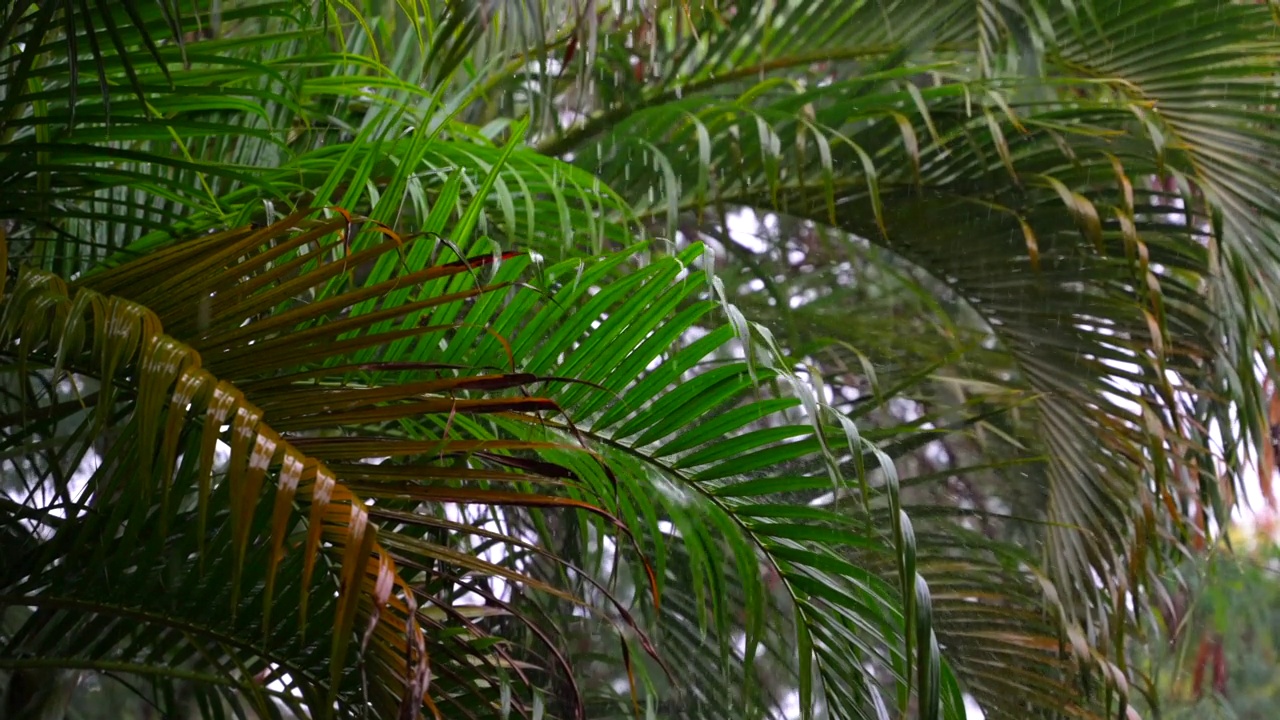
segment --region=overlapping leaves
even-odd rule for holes
[[[624,502],[617,512],[658,540],[654,563],[664,584],[664,605],[653,634],[660,648],[665,638],[686,648],[707,647],[708,637],[742,643],[733,654],[705,655],[693,667],[698,693],[677,708],[694,716],[731,717],[751,707],[750,692],[717,695],[716,673],[732,667],[730,686],[756,686],[757,665],[773,674],[774,692],[795,689],[801,709],[809,705],[808,672],[816,673],[813,698],[831,716],[877,716],[905,698],[893,694],[894,683],[916,683],[925,694],[940,692],[947,717],[962,713],[961,681],[995,706],[1052,714],[1074,690],[1078,666],[1059,642],[1056,615],[1040,621],[1044,585],[1024,572],[1028,558],[996,543],[971,541],[967,552],[956,553],[919,543],[901,507],[891,457],[900,457],[940,436],[920,424],[858,432],[848,423],[834,422],[829,407],[784,365],[751,367],[732,356],[733,330],[705,328],[717,303],[691,260],[696,248],[675,258],[655,259],[608,285],[600,281],[615,271],[606,263],[583,267],[572,261],[546,271],[550,281],[563,276],[565,285],[532,324],[532,338],[514,344],[535,350],[529,369],[568,368],[592,385],[569,385],[556,396],[622,477],[655,475],[667,481],[651,501],[660,510]],[[1026,662],[1037,670],[1017,677],[993,675],[983,653],[975,654],[971,674],[964,676],[973,637],[983,637],[985,651]],[[571,353],[553,337],[544,342],[539,323],[567,309],[580,318],[568,336],[584,333]],[[936,567],[945,580],[946,613],[930,614],[929,574],[917,573],[917,565]],[[894,602],[904,575],[922,577],[905,585],[921,594],[920,604]],[[852,501],[842,511],[816,506],[818,497],[833,490]],[[970,629],[972,617],[996,618],[1004,612],[1010,622]],[[756,382],[777,389],[771,398],[751,398]],[[891,639],[904,630],[914,647],[903,653]],[[946,538],[946,525],[929,525],[927,538]],[[623,362],[595,363],[605,347]],[[512,301],[517,314],[535,299],[530,296]],[[665,350],[671,337],[687,338],[674,353]],[[1086,699],[1075,710],[1088,716],[1094,701]],[[1085,667],[1095,663],[1087,648],[1079,648]],[[939,707],[921,699],[921,712]],[[634,387],[631,373],[645,367]],[[884,681],[890,693],[876,700]],[[936,632],[947,653],[930,636]],[[736,561],[724,568],[726,553]]]
[[[427,62],[463,40],[441,25],[433,36],[392,16],[354,23],[349,8],[306,8],[302,2],[205,3],[170,16],[168,4],[121,3],[82,14],[70,3],[76,22],[63,26],[59,4],[18,4],[6,13],[0,62],[16,69],[6,86],[0,152],[5,159],[0,217],[15,224],[10,233],[14,254],[69,275],[130,245],[127,258],[214,224],[234,226],[252,219],[269,222],[302,203],[336,203],[385,223],[425,220],[434,194],[451,174],[461,173],[465,192],[493,166],[507,167],[484,198],[491,206],[479,221],[522,241],[560,245],[567,236],[582,248],[622,241],[621,225],[602,220],[625,218],[626,205],[591,176],[523,148],[506,155],[492,144],[510,133],[510,123],[471,125],[457,118],[484,88],[479,80],[436,87],[415,81],[428,72]],[[116,16],[112,32],[102,27],[102,13]]]
[[[300,213],[269,227],[217,232],[92,278],[69,294],[61,280],[38,272],[23,273],[5,307],[5,342],[16,365],[6,416],[8,451],[25,486],[22,514],[36,523],[5,569],[6,603],[36,607],[11,639],[10,666],[86,668],[208,685],[200,703],[248,702],[262,713],[279,714],[274,700],[302,715],[367,704],[384,717],[461,704],[466,714],[498,701],[497,674],[522,675],[506,653],[487,647],[486,632],[467,619],[475,608],[456,604],[457,581],[469,573],[504,577],[533,591],[564,592],[453,547],[456,537],[432,543],[421,530],[445,527],[411,511],[423,503],[473,502],[592,509],[590,504],[543,494],[484,490],[475,483],[543,483],[551,465],[503,458],[504,453],[548,444],[492,436],[448,445],[386,433],[399,420],[545,409],[555,404],[539,398],[456,398],[456,394],[528,385],[528,374],[458,372],[439,362],[408,363],[405,370],[430,377],[380,388],[351,379],[357,368],[324,366],[356,358],[360,349],[447,331],[457,323],[371,333],[377,322],[483,295],[502,286],[483,286],[353,315],[351,308],[390,289],[380,285],[323,294],[324,285],[360,263],[401,248],[398,236],[342,262],[322,263],[314,249],[341,247],[345,219],[310,223]],[[395,465],[403,487],[368,484],[375,476],[345,462],[384,455],[417,461]],[[485,258],[425,267],[391,282],[413,284],[473,272]],[[449,467],[442,459],[459,455],[490,459],[494,469]],[[225,441],[229,456],[219,463],[218,442]],[[291,350],[270,348],[283,336]],[[385,520],[401,531],[378,532]]]
[[[897,584],[913,596],[905,528],[878,488],[877,460],[822,423],[852,416],[867,439],[910,466],[941,428],[1006,436],[1021,470],[1003,489],[1035,484],[1050,521],[1021,538],[1044,542],[1065,603],[1090,633],[1063,638],[1052,590],[1047,621],[1037,616],[1033,557],[955,531],[955,515],[914,491],[952,483],[945,471],[908,479],[898,500],[916,520],[917,552],[935,595],[934,630],[960,681],[994,717],[1057,712],[1074,693],[1063,645],[1121,647],[1127,610],[1114,602],[1141,590],[1149,561],[1223,507],[1210,438],[1235,441],[1263,438],[1253,353],[1273,331],[1275,142],[1266,130],[1275,90],[1267,8],[1190,2],[817,2],[654,4],[640,12],[591,12],[557,3],[403,3],[401,11],[349,7],[313,17],[293,3],[238,3],[187,14],[130,2],[116,7],[114,32],[68,3],[22,3],[5,19],[3,61],[26,80],[4,90],[4,211],[22,254],[70,274],[144,235],[112,263],[164,246],[191,228],[273,218],[302,202],[336,203],[380,221],[303,270],[331,273],[297,299],[264,273],[237,299],[231,279],[201,296],[200,273],[167,256],[172,278],[145,292],[150,273],[117,274],[111,290],[156,305],[165,326],[295,435],[289,442],[340,470],[398,536],[419,534],[415,467],[429,457],[502,465],[524,491],[602,506],[634,532],[671,600],[645,629],[684,648],[715,648],[693,674],[697,711],[665,695],[662,667],[649,668],[662,711],[738,712],[714,693],[720,668],[747,684],[755,660],[734,655],[735,612],[784,682],[823,708],[874,713],[874,680],[840,646],[882,659],[890,687],[910,674],[899,635],[921,618],[895,614]],[[728,241],[727,213],[742,206],[775,213],[825,239],[792,268],[790,244],[760,258],[726,243],[774,297],[752,309],[777,320],[782,347],[762,368],[731,364],[736,341],[701,324],[712,306],[688,254],[636,272],[625,259],[556,266],[524,278],[524,260],[505,260],[488,283],[549,281],[555,302],[517,284],[477,295],[482,280],[465,271],[412,290],[392,278],[423,271],[450,243],[396,243],[372,227],[415,227],[465,246],[473,230],[546,250],[629,242],[629,203],[651,229]],[[570,512],[551,520],[503,495],[491,524],[436,515],[432,531],[492,534],[462,554],[501,544],[513,568],[586,596],[587,566],[635,569],[637,578],[608,592],[639,597],[648,579],[638,555],[599,542],[614,521]],[[841,278],[868,242],[884,247],[916,296],[943,298],[911,316],[942,341],[898,337],[847,313],[869,312],[861,267],[853,290]],[[558,601],[535,601],[515,623],[460,612],[452,620],[542,647],[532,627],[578,633]],[[507,378],[453,389],[470,402],[481,389],[499,395],[461,411],[390,389],[405,383],[431,394],[445,369],[412,363],[456,364]],[[793,400],[789,354],[841,374],[833,405]],[[632,688],[643,644],[626,630],[630,650],[610,656],[603,677]],[[834,281],[798,313],[787,312],[803,268],[823,268]],[[936,402],[963,386],[953,407],[903,424],[892,413],[895,401]],[[314,437],[336,420],[397,438],[374,452],[362,439]],[[462,583],[501,602],[495,587],[454,574],[421,594],[455,597]],[[529,151],[514,116],[528,112],[542,151],[574,159],[577,170]],[[757,567],[772,551],[783,591],[766,604]],[[316,409],[294,391],[327,381],[341,409]],[[534,377],[586,380],[546,386],[549,406],[515,395]],[[510,455],[466,443],[494,437],[533,444]],[[495,664],[503,670],[557,664],[534,651]],[[610,641],[629,618],[615,607],[593,633]],[[821,680],[812,690],[792,639],[798,631]],[[340,310],[347,284],[389,290]],[[954,477],[986,481],[998,459],[954,471]],[[563,109],[590,116],[561,134],[550,126]],[[621,713],[637,711],[629,691],[600,700]],[[748,388],[761,379],[781,391],[753,404]],[[474,656],[446,642],[430,654],[455,652],[454,673]],[[306,320],[310,308],[326,312],[340,331]],[[458,295],[440,306],[412,307],[432,293]],[[84,52],[65,60],[66,32]],[[503,706],[503,690],[471,694]],[[1071,582],[1097,570],[1104,586]],[[363,344],[371,327],[390,344]],[[758,618],[787,617],[765,633]],[[453,488],[452,503],[481,499]],[[697,426],[736,432],[718,440]]]
[[[831,262],[857,259],[861,242],[879,245],[932,278],[919,291],[953,293],[973,309],[1010,355],[1013,382],[1036,392],[1034,424],[1021,432],[1049,449],[1048,560],[1076,616],[1087,620],[1097,642],[1123,637],[1111,620],[1115,592],[1068,581],[1094,570],[1105,578],[1127,576],[1134,560],[1187,530],[1192,514],[1221,511],[1220,486],[1207,437],[1221,431],[1227,448],[1260,440],[1261,405],[1254,353],[1275,326],[1271,287],[1276,143],[1262,117],[1275,102],[1271,16],[1266,8],[1231,3],[1206,13],[1193,2],[1143,3],[853,3],[784,3],[762,14],[739,13],[700,36],[654,40],[655,78],[624,103],[604,102],[591,119],[544,146],[598,172],[660,227],[724,237],[726,212],[745,206],[832,228]],[[756,269],[756,278],[786,301],[791,278]],[[1239,436],[1227,416],[1228,396],[1249,416]],[[1194,42],[1194,54],[1170,59],[1168,51]],[[843,45],[841,26],[868,37]],[[1148,190],[1155,177],[1177,179],[1162,190]],[[837,334],[837,341],[859,347],[867,339]],[[814,59],[801,52],[815,43],[825,49]],[[996,61],[1006,52],[1031,64]],[[825,23],[789,22],[790,17],[827,19]],[[977,24],[955,22],[976,9]],[[793,326],[782,335],[796,337],[809,331]],[[1161,517],[1157,502],[1177,511]],[[1140,575],[1116,586],[1142,585]]]
[[[424,692],[429,706],[482,718],[506,706],[510,683],[530,682],[562,662],[563,621],[543,615],[547,601],[586,607],[622,634],[623,646],[664,657],[645,636],[673,626],[675,643],[693,622],[714,628],[724,658],[739,627],[793,666],[801,704],[855,717],[887,704],[842,647],[896,676],[902,704],[916,685],[925,707],[939,708],[942,668],[908,520],[895,508],[887,530],[831,515],[748,501],[771,491],[742,479],[792,459],[828,458],[802,485],[855,486],[859,470],[840,470],[840,446],[883,465],[887,460],[848,428],[830,427],[823,408],[798,383],[799,399],[751,399],[755,382],[788,375],[734,361],[680,383],[734,338],[727,326],[660,362],[674,340],[717,308],[690,251],[601,285],[632,253],[547,268],[542,279],[558,289],[551,297],[517,283],[529,260],[488,255],[438,264],[414,251],[419,242],[357,218],[370,240],[352,242],[347,217],[317,222],[301,211],[275,225],[205,235],[83,280],[71,297],[54,277],[27,272],[7,305],[6,329],[23,367],[48,385],[96,378],[98,390],[86,399],[19,402],[14,417],[36,410],[77,429],[38,440],[31,429],[14,437],[49,449],[31,456],[27,514],[61,510],[63,521],[44,520],[6,582],[8,594],[41,610],[27,619],[23,658],[163,677],[159,664],[192,667],[181,679],[241,691],[267,712],[274,694],[296,710],[368,702],[385,715]],[[885,576],[867,571],[826,546],[832,532],[899,561]],[[616,570],[592,579],[590,559],[608,548],[634,571],[621,586]],[[88,439],[102,459],[81,490],[57,480],[84,463]],[[491,507],[498,530],[449,516],[447,504]],[[550,528],[569,522],[556,508],[569,511],[587,544],[575,557]],[[397,271],[352,285],[355,270],[394,257]],[[786,596],[767,603],[759,564],[785,583]],[[673,583],[681,621],[672,625],[657,598]],[[501,393],[541,382],[560,387],[545,398]],[[102,595],[79,592],[84,572],[103,572]],[[469,537],[501,550],[496,556],[468,553]],[[229,444],[228,466],[215,468],[218,438]],[[540,638],[506,647],[489,643],[503,635]],[[313,590],[322,577],[337,585],[334,597]],[[637,684],[629,649],[618,666]],[[766,614],[780,600],[794,622]],[[742,708],[769,708],[769,702],[747,695]],[[958,707],[958,686],[947,685],[947,707]],[[39,504],[50,482],[61,502]],[[141,630],[119,623],[122,617],[146,619]],[[185,628],[185,641],[154,648]],[[460,600],[469,591],[485,599],[479,606]],[[533,523],[534,536],[516,532],[517,523]],[[223,642],[205,645],[216,624]],[[40,634],[51,625],[76,633]],[[773,429],[742,432],[762,420]],[[505,595],[492,578],[519,590]]]

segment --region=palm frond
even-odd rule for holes
[[[645,93],[645,102],[605,106],[594,119],[543,149],[568,153],[634,201],[659,228],[724,228],[727,212],[744,206],[841,230],[848,245],[871,241],[922,270],[977,312],[1014,361],[1018,379],[1038,395],[1035,436],[1050,450],[1048,559],[1061,588],[1093,569],[1105,578],[1126,574],[1136,546],[1185,533],[1192,515],[1222,509],[1217,465],[1240,457],[1234,448],[1216,458],[1208,452],[1210,428],[1223,434],[1225,447],[1260,442],[1260,383],[1253,370],[1255,348],[1272,333],[1272,301],[1254,290],[1272,285],[1270,190],[1275,184],[1274,141],[1262,128],[1275,91],[1268,66],[1274,56],[1267,9],[1232,4],[1221,15],[1185,11],[1194,22],[1175,19],[1188,4],[1092,3],[1085,18],[1057,5],[1004,40],[1011,45],[1030,31],[1045,50],[1042,75],[967,73],[951,65],[979,35],[923,32],[958,44],[908,47],[815,76],[812,70],[720,80],[722,68],[701,54],[659,53],[673,62],[689,56],[704,62],[708,83],[698,84],[699,70],[664,73],[672,87]],[[1063,598],[1101,642],[1112,637],[1113,591],[1086,587]],[[1240,408],[1250,417],[1241,436],[1222,424],[1227,387],[1246,390]],[[1165,49],[1194,36],[1197,60],[1165,61]],[[1181,510],[1161,529],[1151,524],[1153,505],[1171,502]],[[1148,191],[1150,177],[1180,177],[1183,191]],[[1133,26],[1157,16],[1166,18],[1129,45]],[[1126,481],[1136,463],[1154,480],[1154,488]],[[1227,179],[1247,163],[1247,183],[1227,188]],[[1215,109],[1197,110],[1221,86],[1226,94]],[[786,23],[755,19],[761,37]],[[886,20],[874,25],[887,35],[900,26]],[[942,22],[952,4],[930,5]],[[1170,91],[1168,119],[1158,92]],[[1110,42],[1095,41],[1097,26],[1109,33]],[[821,6],[791,5],[796,13]]]
[[[665,637],[683,647],[699,647],[716,637],[735,674],[731,685],[750,685],[758,642],[774,672],[793,678],[800,705],[838,717],[877,717],[877,708],[907,703],[906,688],[917,686],[921,712],[961,713],[960,682],[977,681],[993,709],[1052,714],[1074,693],[1074,650],[1057,646],[1060,614],[1039,621],[1047,579],[1036,580],[997,542],[990,560],[938,555],[950,578],[987,578],[981,598],[947,598],[960,606],[947,617],[930,609],[931,578],[919,568],[939,550],[926,550],[912,531],[911,508],[900,499],[894,461],[938,434],[909,427],[859,430],[784,363],[741,360],[743,338],[709,321],[719,302],[697,262],[698,246],[672,257],[655,258],[611,283],[612,263],[569,261],[546,269],[546,282],[562,288],[536,313],[536,295],[526,291],[514,299],[493,327],[515,331],[514,354],[531,358],[525,368],[535,374],[571,375],[582,380],[553,395],[594,448],[607,458],[623,488],[631,478],[657,478],[657,492],[636,486],[629,495],[652,499],[615,512],[633,527],[646,528],[663,589],[664,608],[652,631],[660,651]],[[1011,686],[992,684],[977,665],[968,677],[963,654],[951,658],[931,636],[947,632],[947,622],[977,603],[976,613],[1015,606],[1024,614],[992,632],[992,645],[1039,663],[1033,677],[1047,684],[1013,705],[995,700]],[[714,711],[694,701],[711,697],[714,661],[708,658],[687,713],[750,712],[750,697],[722,698]],[[819,496],[834,491],[850,500],[845,513],[813,506]],[[963,648],[964,628],[957,628],[946,650]],[[698,339],[669,352],[671,338],[692,336]],[[889,393],[874,405],[890,405],[896,393]],[[759,384],[771,388],[769,395],[754,395]],[[1093,704],[1084,701],[1078,712],[1093,713]],[[816,673],[813,690],[806,689],[808,673]],[[722,568],[724,555],[734,558],[734,567]],[[501,357],[497,344],[490,343],[491,358]],[[1097,662],[1085,647],[1084,665]],[[1004,584],[1017,577],[1016,594]]]
[[[210,226],[235,226],[252,219],[270,221],[302,204],[336,205],[387,223],[426,224],[436,197],[458,173],[466,191],[474,189],[497,163],[512,128],[472,126],[456,117],[474,98],[478,81],[434,88],[417,83],[429,55],[414,39],[422,28],[397,15],[358,23],[339,17],[329,28],[293,3],[250,2],[213,11],[202,5],[178,18],[181,32],[203,34],[215,14],[218,33],[178,43],[155,41],[156,62],[125,64],[170,22],[160,6],[139,8],[135,24],[121,28],[122,45],[93,58],[106,80],[105,95],[94,94],[71,69],[77,59],[59,56],[60,45],[28,43],[2,60],[34,66],[32,83],[6,91],[14,115],[0,129],[0,152],[6,157],[0,216],[17,225],[10,235],[15,255],[71,275],[92,259],[120,260]],[[600,219],[626,218],[627,206],[595,178],[521,148],[507,158],[479,222],[508,237],[554,244],[569,236],[585,247],[601,248],[618,226]],[[54,32],[37,18],[18,14],[19,43]],[[407,50],[383,61],[377,50],[382,35],[391,35],[386,44]],[[452,37],[441,27],[430,46],[441,53]],[[85,47],[93,32],[77,25],[76,43]],[[126,74],[144,94],[134,98]]]
[[[16,396],[6,415],[8,454],[27,484],[22,512],[36,521],[5,572],[6,603],[38,608],[15,636],[11,666],[28,663],[166,677],[166,668],[183,669],[175,678],[233,691],[265,713],[273,696],[299,712],[369,705],[388,717],[419,704],[485,715],[498,705],[496,676],[526,677],[506,652],[487,648],[486,633],[456,601],[474,572],[573,600],[573,595],[453,547],[453,531],[434,541],[421,533],[442,527],[411,512],[416,507],[460,502],[602,511],[589,503],[530,491],[507,492],[455,485],[472,480],[506,485],[550,482],[557,466],[505,457],[503,453],[554,445],[504,438],[412,440],[386,433],[400,420],[534,410],[555,408],[552,401],[538,398],[470,399],[457,395],[528,386],[536,377],[498,372],[468,376],[439,363],[407,363],[423,379],[380,388],[361,383],[350,365],[326,370],[327,360],[355,359],[361,350],[454,328],[457,323],[378,332],[376,323],[500,290],[506,283],[348,314],[390,288],[383,283],[308,297],[357,263],[399,250],[407,241],[391,234],[377,247],[328,263],[306,248],[340,248],[346,220],[308,221],[303,211],[263,229],[247,227],[201,237],[67,287],[52,275],[26,271],[5,303],[5,345],[13,349]],[[389,281],[405,287],[475,272],[488,258],[427,266]],[[403,480],[394,485],[356,461],[386,456],[418,459],[393,468]],[[470,455],[525,472],[501,472],[440,462]],[[87,478],[69,478],[91,453],[101,459]],[[269,350],[279,337],[288,337],[292,352]],[[282,689],[263,688],[267,674],[284,683]],[[359,365],[369,371],[390,363],[374,359]],[[218,462],[219,440],[229,446],[226,461]],[[320,371],[298,372],[306,359]],[[340,428],[369,430],[343,437]],[[296,618],[278,608],[300,608]]]

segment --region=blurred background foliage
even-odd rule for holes
[[[1271,717],[1280,689],[1277,656],[1280,649],[1280,551],[1275,540],[1274,514],[1265,512],[1259,523],[1247,523],[1229,533],[1233,547],[1223,546],[1184,564],[1167,582],[1172,602],[1152,628],[1153,642],[1145,646],[1143,658],[1164,689],[1162,695],[1164,718],[1235,718],[1249,720]]]

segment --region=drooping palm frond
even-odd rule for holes
[[[5,567],[5,605],[36,608],[8,639],[6,668],[68,668],[140,675],[203,687],[202,706],[226,691],[263,714],[278,714],[271,697],[297,713],[326,715],[330,708],[368,707],[389,718],[427,706],[483,714],[499,703],[497,676],[525,677],[504,652],[491,650],[472,618],[475,608],[455,604],[467,574],[504,577],[533,591],[564,592],[455,548],[449,533],[436,542],[387,527],[442,527],[385,503],[372,509],[365,501],[368,478],[343,462],[393,453],[421,459],[396,469],[417,481],[389,496],[416,504],[474,502],[593,509],[588,503],[533,492],[511,493],[453,486],[468,480],[538,484],[554,466],[503,459],[503,452],[547,445],[497,437],[458,441],[499,469],[437,466],[445,445],[375,432],[402,419],[553,408],[546,398],[457,398],[458,394],[525,386],[536,378],[497,371],[473,375],[433,362],[408,363],[404,371],[436,377],[379,388],[354,380],[332,385],[326,379],[381,368],[387,360],[325,371],[326,362],[357,359],[360,350],[450,330],[449,323],[378,332],[378,322],[500,290],[504,284],[386,305],[371,313],[350,312],[389,289],[386,283],[314,295],[350,267],[344,261],[319,262],[312,245],[331,253],[347,225],[343,219],[309,224],[301,212],[258,231],[248,227],[206,236],[87,279],[70,294],[60,279],[37,272],[23,274],[5,305],[4,325],[12,378],[6,410],[6,456],[24,485],[6,523],[30,523]],[[408,286],[475,271],[487,258],[426,266],[390,282]],[[350,263],[396,253],[404,241],[390,233],[384,244],[350,257]],[[303,384],[278,374],[309,367]],[[225,440],[230,456],[219,463],[218,441]],[[153,700],[168,703],[175,693],[164,690]],[[271,349],[283,336],[292,350]]]
[[[1266,126],[1276,91],[1271,71],[1276,53],[1268,8],[1232,3],[1205,12],[1195,2],[1018,4],[1027,13],[995,11],[981,3],[838,3],[779,3],[775,15],[740,13],[696,37],[655,39],[653,75],[615,104],[605,98],[592,117],[542,148],[568,154],[632,200],[655,227],[724,235],[726,213],[744,206],[838,229],[851,247],[870,241],[916,267],[974,310],[1011,358],[1012,382],[1037,394],[1029,439],[1049,449],[1047,559],[1075,617],[1088,621],[1093,641],[1115,645],[1125,612],[1112,599],[1142,584],[1151,549],[1184,535],[1194,515],[1222,512],[1218,462],[1239,463],[1239,447],[1260,442],[1261,384],[1253,369],[1256,351],[1274,334],[1274,304],[1262,287],[1271,287],[1276,143]],[[1102,588],[1067,581],[1092,572],[1119,584]],[[1239,435],[1226,419],[1231,401],[1248,417]],[[1148,190],[1156,177],[1179,178],[1181,190]],[[1195,53],[1171,60],[1168,49],[1194,42]],[[1226,452],[1209,452],[1212,433],[1221,433]],[[980,24],[955,23],[977,7]],[[788,286],[788,277],[759,275],[764,282]],[[828,262],[853,257],[835,245]],[[863,339],[845,333],[834,339],[857,346]],[[995,62],[1008,51],[1021,65]]]
[[[545,347],[526,367],[537,374],[567,371],[594,384],[569,385],[554,396],[623,478],[656,473],[667,481],[652,502],[667,513],[645,520],[645,506],[616,511],[621,518],[640,514],[637,527],[670,526],[648,533],[690,558],[678,565],[658,552],[653,565],[691,576],[670,576],[663,592],[676,598],[652,630],[656,644],[669,637],[681,647],[703,647],[707,622],[716,638],[733,640],[740,660],[709,658],[690,677],[715,709],[690,701],[688,716],[734,716],[750,706],[736,695],[716,695],[713,669],[728,660],[733,686],[752,685],[754,643],[761,642],[762,665],[792,682],[801,708],[807,707],[804,675],[815,671],[814,698],[829,717],[875,716],[877,683],[888,680],[887,708],[905,701],[891,689],[914,665],[890,643],[899,622],[911,639],[926,622],[942,644],[935,648],[927,633],[918,640],[917,659],[938,653],[940,676],[918,682],[926,693],[931,682],[942,693],[948,717],[960,712],[959,687],[979,695],[993,717],[1054,716],[1066,707],[1085,717],[1096,711],[1101,697],[1080,697],[1079,674],[1101,667],[1112,682],[1120,670],[1064,634],[1062,607],[1045,593],[1056,593],[1051,582],[1034,572],[1034,557],[989,539],[965,536],[960,551],[938,541],[955,536],[951,515],[898,489],[894,466],[912,451],[948,435],[921,422],[878,428],[862,424],[872,411],[902,401],[921,380],[888,391],[841,419],[822,392],[799,380],[785,364],[757,366],[754,382],[749,365],[734,358],[735,336],[730,328],[706,324],[717,302],[702,273],[688,264],[693,248],[676,259],[658,259],[606,285],[611,269],[567,263],[546,269],[548,283],[564,276],[563,287],[529,327],[531,348]],[[945,611],[926,599],[918,608],[935,607],[928,620],[890,608],[902,575],[927,564],[940,574]],[[574,353],[555,337],[543,342],[543,318],[572,313],[578,326],[565,329]],[[1007,677],[992,672],[991,656],[1032,670]],[[933,577],[921,571],[907,587],[932,595]],[[769,621],[757,636],[751,617],[760,611],[785,621],[777,628]],[[727,600],[727,609],[742,608],[745,626],[714,613]],[[750,388],[758,382],[776,388],[771,397],[752,402]],[[670,336],[699,338],[663,358]],[[524,318],[532,295],[507,307]],[[848,501],[838,508],[820,505],[832,492]],[[717,570],[725,553],[736,559],[736,568]],[[760,579],[777,594],[767,603],[758,586]],[[688,617],[709,602],[708,619]],[[768,341],[753,335],[751,356]],[[982,468],[956,468],[957,475],[977,474]],[[916,520],[913,505],[935,516]],[[638,368],[647,368],[632,388],[628,384]],[[786,659],[798,648],[799,657],[789,671]],[[950,422],[940,410],[939,428]],[[670,287],[662,278],[682,278]],[[674,319],[670,307],[684,307]],[[597,363],[602,355],[620,359]]]
[[[357,623],[364,634],[377,682],[365,691],[382,712],[393,712],[400,696],[423,693],[429,670],[412,590],[399,578],[393,558],[378,542],[364,505],[327,467],[301,452],[262,419],[262,413],[233,386],[208,372],[193,349],[162,334],[159,319],[147,308],[85,289],[71,296],[58,278],[33,271],[22,275],[5,305],[4,337],[18,373],[6,411],[6,444],[27,501],[10,510],[9,523],[25,516],[33,531],[13,546],[4,574],[4,605],[34,608],[8,640],[7,669],[61,668],[150,675],[169,682],[191,681],[212,695],[198,697],[202,707],[226,699],[248,700],[260,714],[277,715],[273,700],[291,709],[351,703],[360,693],[352,685],[345,657]],[[213,484],[216,443],[227,438],[230,456]],[[309,508],[305,541],[294,534],[302,522],[292,506],[295,500]],[[273,600],[300,607],[300,615],[278,612],[270,623]],[[311,602],[318,566],[324,590]],[[73,476],[93,453],[87,479]],[[261,498],[263,486],[276,486],[273,499]],[[339,681],[348,675],[347,692],[339,694]],[[173,699],[170,691],[155,698],[160,704]],[[308,622],[314,641],[304,641]]]

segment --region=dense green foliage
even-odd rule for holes
[[[107,696],[173,716],[509,717],[963,717],[966,695],[991,718],[1115,717],[1136,694],[1159,695],[1133,635],[1158,621],[1163,574],[1223,525],[1249,457],[1268,441],[1266,376],[1280,330],[1280,138],[1274,126],[1280,41],[1269,4],[1218,0],[784,0],[759,3],[347,0],[17,1],[0,11],[0,244],[7,256],[0,320],[0,663],[8,715],[73,716]]]

